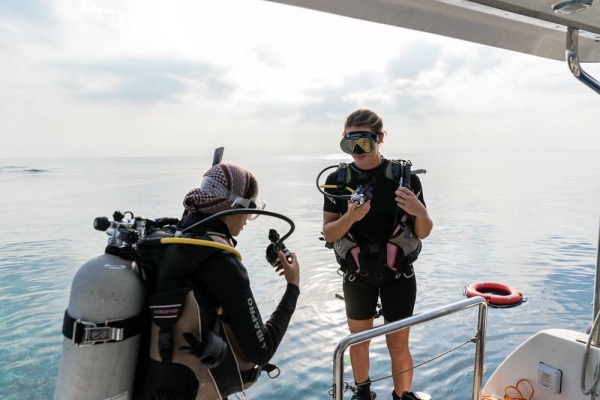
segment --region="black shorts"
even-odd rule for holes
[[[417,288],[415,274],[407,278],[404,274],[400,274],[400,278],[390,270],[382,275],[371,273],[367,276],[356,275],[354,279],[348,273],[343,279],[343,289],[346,307],[346,314],[349,319],[360,320],[365,320],[373,318],[375,314],[378,298],[381,297],[382,312],[386,321],[393,322],[413,315]]]

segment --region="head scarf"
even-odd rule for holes
[[[234,201],[238,198],[248,198],[249,194],[250,182],[253,177],[251,173],[238,165],[226,163],[219,163],[210,168],[203,176],[203,180],[200,187],[192,190],[186,194],[183,204],[188,215],[195,212],[199,212],[207,214],[213,214],[235,208]]]

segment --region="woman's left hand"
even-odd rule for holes
[[[413,192],[409,189],[404,187],[399,187],[395,192],[396,197],[395,200],[398,206],[402,209],[407,213],[413,216],[418,216],[424,213],[426,213],[426,209]]]

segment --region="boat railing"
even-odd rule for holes
[[[473,297],[424,312],[402,320],[389,323],[378,326],[371,329],[351,334],[343,338],[338,344],[335,349],[333,357],[333,373],[334,377],[333,388],[333,400],[342,400],[344,389],[343,379],[344,371],[344,353],[350,346],[384,335],[433,320],[477,306],[479,306],[478,319],[475,336],[471,340],[476,346],[474,364],[473,387],[472,400],[479,400],[481,397],[484,359],[485,341],[487,322],[487,303],[485,299],[481,297]]]

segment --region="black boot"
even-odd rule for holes
[[[357,386],[357,389],[355,393],[352,397],[351,400],[374,400],[376,397],[376,393],[372,391],[370,391],[370,387],[371,383],[370,378],[368,380],[362,383],[359,383],[355,382]]]
[[[360,394],[354,394],[351,398],[351,400],[375,400],[376,398],[376,393],[372,391],[370,391],[368,395],[367,393],[367,397],[365,397]]]

